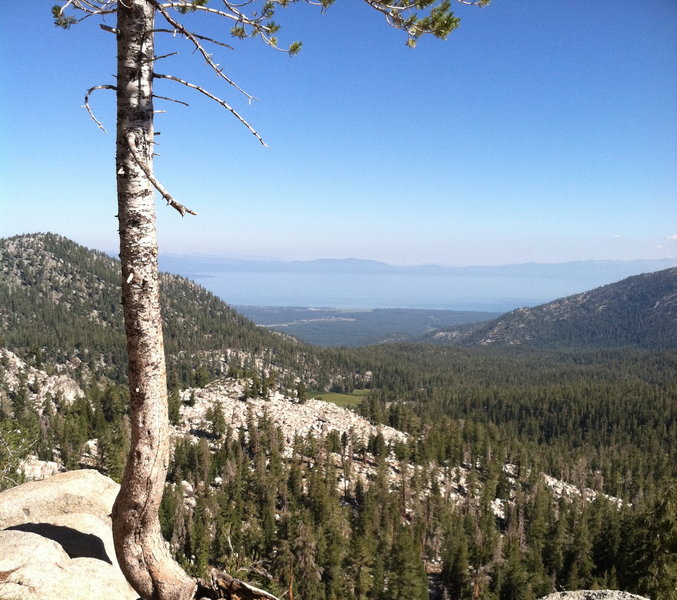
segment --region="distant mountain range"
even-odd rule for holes
[[[251,319],[319,345],[359,345],[389,341],[419,341],[470,346],[534,346],[547,347],[602,346],[677,347],[677,266],[657,272],[633,276],[622,281],[531,308],[522,308],[494,318],[499,313],[420,310],[385,310],[347,311],[292,308],[242,309]],[[119,296],[119,267],[116,261],[55,234],[39,234],[0,239],[0,345],[26,355],[63,364],[71,360],[93,371],[105,364],[108,377],[119,380],[125,377],[126,362]],[[170,365],[188,381],[196,356],[216,375],[220,367],[209,357],[227,347],[253,356],[269,352],[287,370],[318,361],[312,348],[255,325],[205,289],[177,276],[162,275],[166,349]],[[314,261],[329,270],[399,268],[362,261]],[[565,270],[578,273],[581,263],[562,265],[517,265],[511,269],[548,273]],[[259,276],[268,286],[289,283],[283,274],[277,280]],[[356,276],[349,277],[355,287]],[[486,267],[500,270],[508,267]]]
[[[677,348],[677,268],[630,277],[621,281],[535,307],[517,309],[496,319],[480,324],[460,326],[443,329],[427,336],[426,340],[465,346],[534,346],[567,347],[578,346],[597,347],[627,346]]]
[[[407,308],[411,309],[504,312],[523,306],[534,306],[559,298],[618,281],[629,276],[666,269],[677,266],[677,260],[585,261],[554,264],[530,263],[500,266],[447,267],[438,265],[396,266],[374,261],[354,259],[327,259],[308,261],[251,260],[193,256],[161,255],[160,264],[163,270],[198,281],[229,304],[255,306],[291,306],[350,309]]]
[[[677,259],[598,260],[575,261],[559,263],[541,263],[533,262],[493,266],[446,266],[435,264],[404,266],[393,265],[378,261],[352,258],[338,259],[329,258],[303,261],[287,261],[272,259],[253,259],[195,255],[161,254],[160,258],[161,268],[168,272],[185,271],[193,271],[201,273],[247,271],[245,272],[329,273],[374,274],[419,274],[449,276],[473,276],[520,277],[525,276],[554,278],[563,277],[581,277],[585,280],[592,278],[610,278],[614,281],[628,276],[645,272],[651,272],[677,266]]]

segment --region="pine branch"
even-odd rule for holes
[[[114,7],[114,0],[107,0],[103,3],[95,4],[87,0],[68,0],[61,6],[56,5],[52,9],[52,13],[57,26],[67,29],[72,25],[78,23],[91,16],[98,15],[114,14],[116,10]],[[70,7],[85,13],[85,16],[79,19],[65,16],[65,11]]]
[[[209,66],[214,70],[216,74],[238,90],[241,93],[251,102],[255,98],[244,90],[226,75],[221,67],[214,62],[211,56],[202,45],[196,35],[187,29],[180,23],[173,18],[161,4],[155,0],[151,1],[169,24],[191,41],[200,54],[201,54]]]
[[[99,24],[99,27],[103,30],[107,32],[112,33],[116,35],[119,33],[118,30],[112,27],[105,24]]]
[[[178,10],[184,9],[192,11],[201,11],[217,15],[234,21],[237,23],[236,27],[241,30],[241,34],[235,37],[252,37],[257,34],[268,46],[280,51],[291,54],[297,53],[300,48],[300,43],[296,42],[288,49],[278,46],[275,39],[271,37],[278,27],[273,28],[267,25],[262,24],[263,16],[251,18],[246,15],[238,9],[243,6],[250,4],[250,2],[246,2],[241,4],[233,4],[229,3],[224,0],[224,5],[232,12],[228,12],[201,5],[196,5],[186,2],[177,2],[177,1],[159,4],[158,0],[153,0],[162,13],[162,9],[171,8]],[[254,31],[250,34],[246,33],[245,26],[251,27]]]
[[[153,94],[153,97],[156,98],[173,102],[183,105],[187,107],[189,106],[189,104],[183,101],[155,94]]]
[[[188,3],[173,1],[175,2],[169,2],[162,4],[155,2],[158,9],[163,8],[170,8],[178,10],[185,9],[189,9],[192,11],[203,11],[236,21],[241,21],[239,14],[232,14],[206,6],[194,5],[192,3]],[[226,5],[231,9],[231,5]]]
[[[170,52],[172,53],[167,53],[163,55],[153,56],[152,58],[148,58],[144,59],[140,62],[145,63],[146,63],[159,60],[173,56],[175,56],[179,54],[178,52]]]

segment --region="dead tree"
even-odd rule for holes
[[[159,58],[154,49],[155,35],[171,34],[185,39],[220,79],[251,99],[221,68],[206,49],[206,44],[227,45],[186,28],[181,21],[182,14],[199,11],[232,23],[231,33],[234,38],[258,37],[271,47],[294,55],[301,47],[299,41],[280,49],[275,36],[278,28],[271,20],[277,7],[301,1],[327,9],[333,0],[247,0],[243,2],[196,0],[64,0],[52,9],[55,25],[65,28],[96,15],[116,15],[116,26],[99,25],[117,37],[117,82],[93,87],[85,93],[85,107],[100,129],[104,128],[91,111],[89,100],[94,91],[105,89],[116,91],[117,113],[116,136],[116,167],[122,284],[122,298],[128,354],[128,375],[131,403],[131,446],[119,494],[113,508],[113,533],[118,563],[132,587],[144,600],[189,600],[196,597],[254,600],[276,598],[268,593],[224,574],[213,574],[210,583],[189,577],[170,555],[161,535],[158,515],[168,464],[169,450],[166,373],[159,296],[158,253],[154,199],[155,191],[182,216],[195,213],[174,199],[153,175],[154,117],[154,80],[167,80],[202,93],[236,117],[265,146],[260,134],[227,102],[206,89],[174,75],[159,73],[154,66]],[[388,24],[406,32],[408,45],[413,47],[420,36],[428,33],[443,39],[458,26],[459,19],[451,13],[449,0],[364,0],[384,16]],[[455,0],[464,4],[485,5],[489,0]]]

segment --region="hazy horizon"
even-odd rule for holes
[[[198,260],[253,263],[276,263],[290,265],[301,263],[340,262],[353,262],[375,263],[390,267],[401,268],[437,267],[448,269],[497,268],[527,265],[566,265],[586,263],[608,264],[621,263],[668,263],[672,266],[677,265],[677,257],[662,256],[654,258],[641,257],[624,259],[620,258],[585,258],[573,260],[550,261],[528,260],[517,262],[490,262],[446,263],[442,261],[432,262],[402,262],[381,260],[364,256],[351,255],[335,256],[318,255],[310,258],[288,258],[270,255],[242,254],[232,253],[222,255],[203,252],[160,252],[160,256],[169,259],[176,258],[181,259],[185,258]],[[104,250],[110,256],[117,256],[118,250]]]
[[[506,312],[515,308],[534,306],[616,282],[630,276],[677,266],[677,259],[594,260],[547,263],[530,262],[513,264],[456,266],[428,264],[416,265],[394,265],[369,259],[349,259],[323,258],[305,261],[287,261],[274,258],[165,253],[160,252],[160,270],[192,279],[231,305],[306,307],[349,309],[395,308]],[[105,253],[115,259],[118,253],[110,250]]]
[[[505,312],[519,307],[533,306],[604,285],[644,272],[677,266],[677,260],[668,259],[652,261],[586,261],[551,264],[534,263],[500,266],[445,267],[432,265],[410,266],[394,266],[379,262],[359,260],[273,261],[254,261],[221,259],[214,257],[160,254],[160,266],[162,270],[192,279],[232,305],[329,307],[350,309],[405,308],[456,310],[479,310]]]

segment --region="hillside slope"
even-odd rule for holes
[[[619,282],[532,308],[520,308],[494,320],[477,325],[443,329],[427,337],[428,341],[466,346],[512,346],[516,345],[570,347],[574,346],[603,347],[629,346],[649,348],[674,348],[677,344],[677,267],[631,277]]]
[[[119,262],[100,252],[91,250],[61,236],[47,233],[0,239],[0,347],[6,347],[37,366],[45,364],[67,365],[81,375],[105,376],[122,383],[126,376],[126,353],[119,288]],[[202,287],[181,277],[163,274],[161,278],[165,347],[170,372],[186,384],[201,383],[229,368],[224,358],[236,353],[242,366],[248,359],[254,368],[256,358],[284,369],[303,369],[305,364],[314,360],[312,349],[292,339],[256,326]]]

